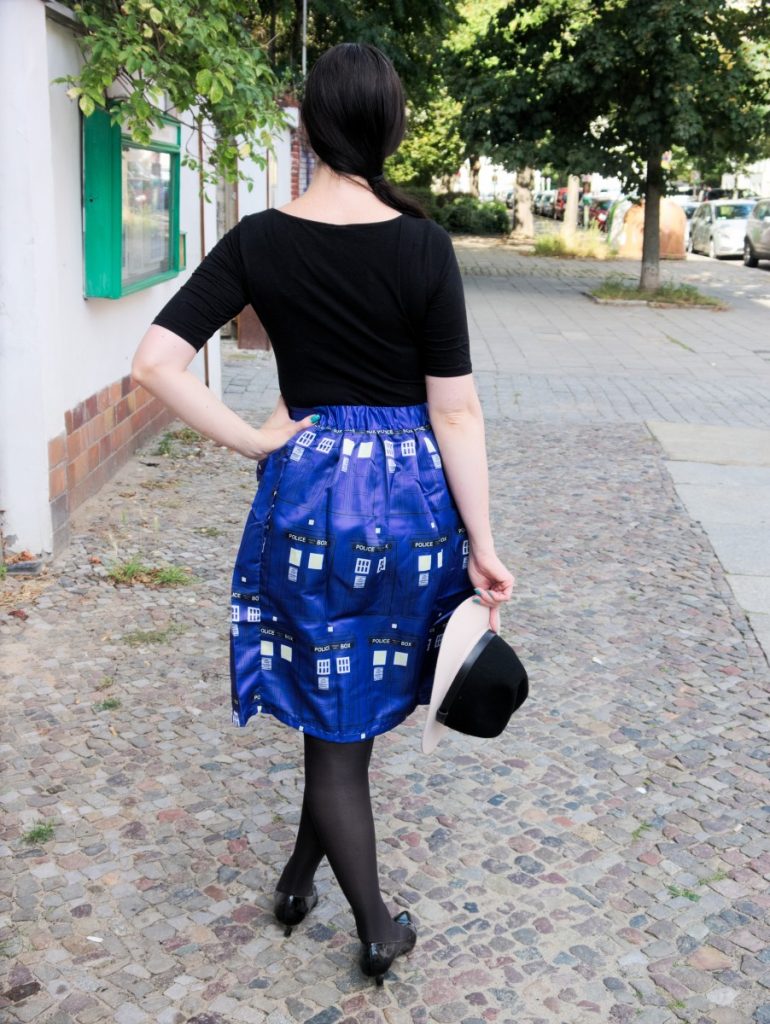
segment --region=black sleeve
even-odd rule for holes
[[[238,224],[226,234],[205,257],[191,276],[156,316],[153,323],[166,328],[185,339],[197,350],[222,326],[239,313],[249,302],[240,242],[241,225]]]
[[[424,343],[423,365],[426,375],[445,377],[465,375],[471,373],[468,326],[463,287],[459,268],[450,237],[444,229],[436,225],[431,242],[431,257],[433,288],[428,302],[423,331]]]

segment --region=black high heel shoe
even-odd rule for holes
[[[274,896],[274,914],[277,920],[285,926],[284,934],[287,938],[291,934],[293,927],[302,922],[307,914],[314,908],[318,901],[318,893],[314,884],[311,893],[308,897],[282,893],[276,890]]]
[[[415,947],[417,933],[408,911],[402,911],[392,919],[398,924],[407,927],[410,931],[404,939],[387,942],[378,942],[364,943],[360,961],[361,971],[368,977],[375,977],[376,985],[382,987],[384,977],[396,957],[409,952]]]

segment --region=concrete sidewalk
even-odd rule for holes
[[[721,550],[703,497],[691,451],[648,420],[736,427],[770,427],[764,359],[718,383],[708,378],[707,353],[731,363],[767,311],[760,296],[696,329],[688,313],[677,323],[698,351],[672,357],[660,311],[646,310],[628,320],[574,298],[585,279],[580,268],[526,265],[542,296],[534,302],[554,335],[542,366],[534,341],[511,354],[521,329],[515,296],[499,283],[524,275],[508,254],[465,244],[490,273],[467,276],[475,347],[482,370],[498,548],[519,579],[503,628],[530,670],[532,696],[502,737],[486,742],[453,735],[428,759],[418,749],[424,710],[374,743],[372,786],[383,889],[394,909],[409,906],[419,926],[418,945],[378,989],[359,975],[352,915],[326,863],[318,871],[319,905],[288,940],[271,917],[272,891],[291,846],[301,807],[301,736],[266,716],[237,731],[229,723],[227,660],[229,570],[254,490],[254,466],[210,443],[170,438],[171,456],[150,445],[76,517],[70,549],[42,579],[0,583],[0,635],[3,651],[0,727],[0,1015],[9,1021],[48,1024],[576,1024],[767,1024],[770,1019],[770,847],[767,790],[767,661],[725,573],[746,577],[748,549]],[[264,355],[230,353],[225,367],[229,401],[255,420],[277,395],[274,371]],[[107,571],[135,557],[148,566],[186,566],[194,576],[186,586],[113,585]],[[553,400],[511,409],[509,394],[539,380]],[[743,500],[764,487],[760,466],[743,474]],[[612,368],[625,336],[642,366]],[[670,416],[646,412],[665,380]],[[592,349],[594,336],[611,323],[603,356]],[[747,425],[744,392],[759,393]],[[724,356],[708,331],[720,323]],[[483,319],[497,307],[504,330]]]

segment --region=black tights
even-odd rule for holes
[[[401,938],[403,929],[393,921],[380,893],[377,864],[375,831],[370,797],[368,771],[374,739],[350,743],[334,743],[304,734],[305,786],[300,823],[294,850],[277,884],[277,889],[282,892],[302,896],[310,895],[314,873],[325,854],[328,858],[331,868],[353,911],[359,938],[365,942],[385,942]]]

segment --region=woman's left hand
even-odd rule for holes
[[[309,428],[318,421],[318,417],[311,414],[298,422],[291,418],[283,396],[281,394],[274,410],[258,429],[260,454],[256,457],[260,460],[282,447],[298,433]]]

